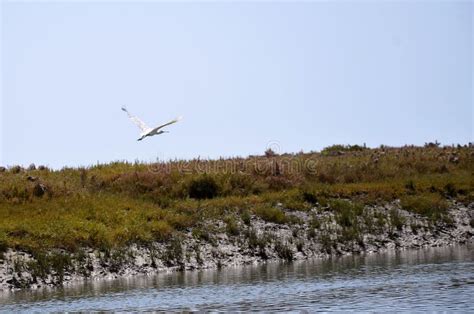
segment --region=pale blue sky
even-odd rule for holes
[[[1,19],[2,139],[0,164],[44,164],[54,167],[85,165],[114,160],[137,160],[152,161],[157,159],[232,156],[262,153],[270,142],[278,142],[283,152],[318,150],[331,144],[365,143],[370,146],[416,144],[437,140],[444,144],[465,143],[473,140],[473,2],[374,2],[266,2],[203,3],[129,2],[110,3],[76,2],[40,3],[3,1]],[[119,108],[123,105],[150,124],[164,122],[178,115],[184,115],[183,121],[169,128],[170,133],[136,142],[139,131]]]

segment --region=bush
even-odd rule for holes
[[[322,155],[329,155],[329,156],[333,155],[337,155],[343,152],[347,152],[362,151],[366,149],[367,149],[364,144],[364,146],[357,145],[343,145],[337,144],[324,148],[321,152]]]
[[[410,196],[406,196],[401,198],[401,205],[404,209],[421,215],[429,218],[434,221],[446,218],[448,206],[448,202],[439,195],[435,194],[423,194],[425,195]]]
[[[231,174],[228,180],[228,185],[230,190],[225,194],[229,195],[247,195],[251,194],[254,190],[254,181],[249,175],[237,173],[233,173],[235,174]]]
[[[264,205],[265,206],[260,206],[255,209],[255,212],[257,216],[268,222],[278,223],[279,224],[283,224],[287,222],[288,220],[285,214],[281,209],[273,207],[266,206]]]
[[[294,185],[292,181],[282,176],[269,176],[265,179],[265,184],[266,182],[268,184],[268,188],[272,191],[281,191],[290,188]]]
[[[296,243],[296,245],[298,252],[303,252],[304,248],[304,242],[300,240]]]
[[[332,252],[332,249],[335,244],[328,233],[326,232],[325,232],[320,235],[319,240],[323,251],[329,254]]]
[[[457,196],[457,191],[455,185],[452,183],[447,183],[444,188],[447,197],[453,198]]]
[[[244,223],[244,224],[249,225],[251,224],[251,216],[248,210],[243,210],[241,213],[241,218]]]
[[[173,231],[173,228],[165,221],[151,221],[150,224],[150,230],[153,235],[154,239],[161,241],[168,239],[171,235]]]
[[[248,245],[249,249],[254,251],[258,249],[257,254],[263,259],[267,259],[268,257],[265,250],[267,244],[271,242],[271,240],[267,233],[260,236],[258,236],[256,232],[253,228],[248,230],[245,233],[246,239],[247,237]]]
[[[238,224],[235,218],[231,216],[225,219],[226,225],[226,231],[229,236],[238,236],[240,233],[240,229]]]
[[[109,256],[109,257],[107,261],[109,270],[114,273],[118,273],[123,266],[131,262],[131,253],[124,248],[118,248],[120,249],[113,250]]]
[[[273,157],[277,156],[277,153],[275,152],[270,148],[269,148],[264,152],[266,153],[264,153],[267,158]]]
[[[409,180],[405,185],[406,191],[407,189],[407,194],[415,194],[416,192],[416,188],[414,183],[413,180]]]
[[[307,238],[310,240],[316,237],[316,233],[315,229],[311,228],[309,230],[308,228],[307,234]]]
[[[183,266],[183,250],[181,242],[181,239],[177,237],[174,237],[168,244],[165,251],[162,256],[163,261],[168,267],[178,265]]]
[[[7,242],[7,236],[5,232],[1,230],[0,231],[0,254],[5,253],[8,247]]]
[[[188,189],[188,193],[191,198],[198,199],[212,199],[218,195],[218,186],[216,182],[212,177],[206,175],[199,178],[192,180],[190,184]]]
[[[313,229],[319,229],[321,226],[321,221],[318,217],[314,216],[312,216],[310,222],[309,221],[309,226]]]
[[[282,259],[284,259],[288,261],[292,261],[293,259],[293,253],[291,249],[288,245],[278,241],[278,242],[275,243],[275,250],[278,256]]]
[[[390,221],[393,227],[394,227],[398,230],[402,230],[403,226],[405,223],[405,219],[400,213],[397,209],[394,208],[389,211]]]
[[[26,266],[29,270],[36,281],[36,278],[46,279],[49,274],[53,275],[53,277],[56,281],[56,283],[62,283],[64,276],[65,272],[72,270],[72,263],[70,255],[62,253],[53,253],[47,254],[43,252],[34,252],[33,257],[35,258],[27,262]]]
[[[10,168],[10,172],[14,174],[16,174],[20,173],[23,169],[21,166],[15,165],[17,166],[12,166],[14,167]]]
[[[42,197],[45,193],[47,191],[47,187],[44,184],[40,183],[36,183],[33,189],[32,194],[36,197]]]
[[[207,228],[197,227],[192,229],[192,236],[197,239],[208,242],[211,242],[211,236]]]
[[[311,204],[309,202],[305,201],[303,194],[298,192],[297,193],[287,192],[288,193],[284,193],[284,195],[281,201],[286,209],[289,209],[297,211],[306,211],[310,209],[311,208]]]
[[[343,242],[350,242],[355,241],[359,243],[361,245],[363,245],[363,240],[362,235],[358,227],[356,226],[346,228],[342,229],[341,234],[340,240]]]
[[[363,212],[363,207],[362,205],[343,200],[334,200],[330,202],[331,208],[335,211],[336,215],[335,214],[336,222],[344,228],[355,226],[357,223],[357,216],[361,216]]]
[[[308,203],[314,205],[318,202],[318,200],[316,196],[313,192],[305,191],[303,191],[302,194],[303,200]]]

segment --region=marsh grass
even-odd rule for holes
[[[334,146],[317,153],[286,154],[210,160],[197,159],[186,161],[177,160],[149,164],[141,163],[115,162],[83,168],[67,168],[52,170],[45,167],[12,167],[0,173],[0,252],[13,248],[39,254],[58,248],[66,252],[77,252],[86,247],[107,251],[118,249],[133,244],[146,246],[154,242],[173,243],[166,256],[170,263],[177,263],[180,259],[176,235],[191,230],[195,236],[207,241],[216,231],[206,229],[204,222],[212,219],[223,220],[227,217],[234,217],[235,222],[227,223],[227,233],[236,234],[241,219],[244,225],[251,226],[253,215],[277,224],[298,224],[291,214],[285,214],[282,208],[292,211],[307,211],[314,207],[333,211],[338,224],[344,229],[341,236],[347,239],[357,239],[357,233],[363,232],[361,224],[370,225],[374,232],[385,228],[390,221],[398,228],[401,224],[394,215],[384,216],[371,216],[364,213],[363,205],[372,205],[400,199],[403,209],[428,217],[432,221],[448,221],[446,197],[466,203],[474,201],[472,174],[474,170],[474,152],[472,147],[413,147],[369,149],[361,146]],[[314,231],[307,237],[316,237],[321,226],[314,222]],[[329,251],[331,242],[322,234],[322,240]]]
[[[266,205],[262,205],[255,208],[255,214],[264,220],[268,222],[271,222],[279,224],[283,224],[287,222],[288,218],[283,211],[279,208],[273,207]]]
[[[287,261],[292,261],[294,257],[293,252],[288,244],[281,241],[276,241],[274,245],[275,250],[279,258],[283,259]]]
[[[447,216],[447,210],[449,205],[445,199],[441,195],[437,194],[429,193],[418,195],[412,196],[414,195],[405,196],[401,198],[401,206],[405,209],[412,212],[416,213],[429,218],[433,221],[444,220],[448,219]]]
[[[389,213],[390,220],[391,226],[400,231],[402,230],[406,222],[404,217],[400,214],[399,210],[395,208],[392,208]]]

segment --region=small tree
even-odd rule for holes
[[[216,182],[212,177],[206,175],[199,178],[195,179],[190,183],[188,191],[190,197],[197,199],[207,199],[214,198],[218,193],[218,186]]]
[[[268,148],[265,152],[265,156],[268,158],[277,156],[277,154],[270,148]]]

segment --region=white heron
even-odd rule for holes
[[[137,117],[129,113],[127,109],[124,107],[120,108],[125,112],[126,112],[128,116],[132,121],[132,122],[136,124],[141,131],[140,136],[141,137],[137,140],[139,141],[143,140],[145,137],[157,135],[164,133],[169,133],[168,131],[160,130],[163,128],[167,126],[175,123],[181,120],[182,118],[181,116],[169,122],[159,126],[152,128],[149,127],[142,121]]]

